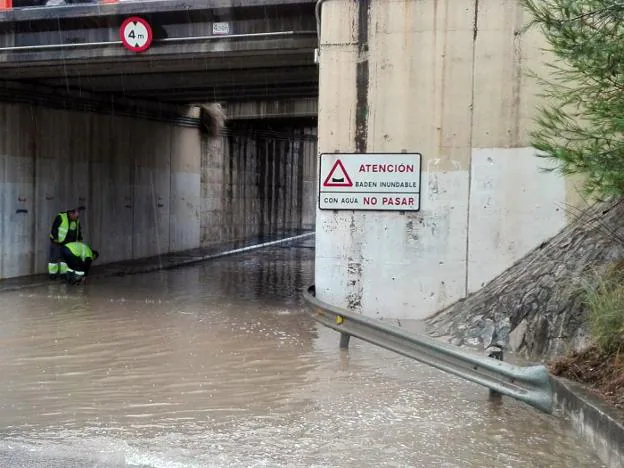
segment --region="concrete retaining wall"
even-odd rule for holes
[[[58,110],[22,104],[0,104],[0,186],[2,214],[0,218],[0,277],[4,278],[46,272],[48,233],[53,219],[57,211],[80,205],[88,207],[81,219],[85,239],[100,251],[103,261],[108,262],[143,257],[199,246],[199,159],[199,130],[159,122],[74,111]]]
[[[331,304],[352,309],[371,316],[424,318],[477,290],[546,239],[557,233],[568,221],[565,208],[578,203],[575,181],[541,171],[549,163],[536,157],[528,142],[540,90],[527,73],[545,71],[544,38],[535,31],[523,31],[528,19],[518,0],[363,0],[354,3],[329,0],[323,3],[320,57],[319,153],[385,152],[389,153],[418,152],[423,154],[421,212],[382,212],[318,211],[317,222],[316,290],[320,299]]]

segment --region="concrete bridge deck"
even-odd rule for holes
[[[318,92],[318,71],[313,59],[317,41],[313,0],[213,0],[209,2],[153,1],[136,3],[94,4],[16,9],[0,11],[0,72],[4,80],[13,80],[71,90],[78,90],[169,102],[190,103],[213,100],[224,101],[316,96]],[[135,53],[123,48],[118,31],[124,19],[137,15],[150,22],[154,36],[152,46],[145,52]],[[212,33],[216,22],[227,29],[227,34]]]

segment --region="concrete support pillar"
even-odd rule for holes
[[[540,37],[519,34],[526,20],[518,0],[362,0],[356,1],[328,0],[323,3],[321,23],[319,121],[319,153],[422,153],[421,210],[416,212],[317,211],[316,292],[321,300],[371,316],[422,318],[444,308],[497,275],[523,255],[564,226],[566,221],[561,204],[566,201],[567,183],[559,175],[539,172],[540,161],[528,145],[528,131],[535,103],[535,84],[525,76],[539,60]]]
[[[317,169],[316,162],[317,142],[309,138],[315,138],[317,132],[316,128],[308,128],[304,130],[305,138],[302,143],[303,146],[302,151],[303,164],[302,171],[302,204],[301,208],[302,228],[307,229],[313,229],[315,226],[316,204],[315,203],[317,186],[316,188]]]
[[[171,156],[171,183],[170,230],[169,235],[170,251],[178,251],[200,247],[201,173],[201,137],[199,129],[179,127],[174,130],[172,137]],[[199,108],[192,108],[190,116],[199,117]]]

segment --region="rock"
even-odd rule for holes
[[[527,321],[523,319],[510,334],[510,349],[514,352],[518,352],[525,343],[525,335],[527,328]]]
[[[484,319],[484,325],[481,332],[479,335],[480,341],[474,344],[483,344],[484,347],[488,347],[493,341],[495,334],[495,330],[496,330],[494,321],[491,319]]]

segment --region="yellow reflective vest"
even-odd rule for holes
[[[54,236],[54,232],[50,233],[50,239],[62,244],[65,240],[69,231],[77,231],[79,227],[79,221],[70,221],[67,212],[62,212],[57,215],[57,217],[60,217],[61,221],[56,234],[56,239]]]
[[[82,242],[70,242],[65,245],[70,251],[74,256],[80,258],[83,262],[87,259],[92,259],[93,261],[94,255],[92,249],[86,244]]]

